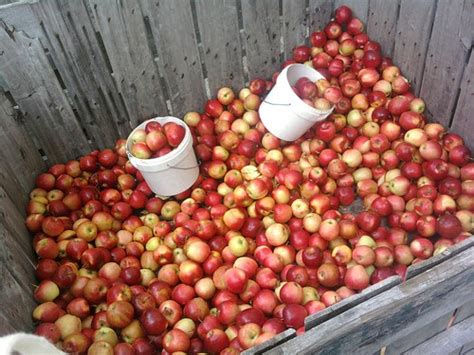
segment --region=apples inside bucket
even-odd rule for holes
[[[310,128],[317,122],[323,120],[331,114],[332,110],[322,111],[310,106],[306,103],[294,92],[293,87],[300,78],[307,78],[313,82],[325,78],[319,72],[303,64],[292,64],[283,69],[279,75],[274,86],[260,106],[259,113],[261,119],[265,127],[275,136],[286,141],[293,141],[299,138]]]
[[[127,154],[132,165],[140,171],[150,188],[156,194],[162,196],[173,196],[189,188],[197,180],[199,173],[199,168],[192,144],[193,142],[191,133],[186,123],[179,119],[171,116],[157,117],[146,121],[141,124],[132,131],[127,140],[126,146]],[[154,133],[160,132],[159,137],[164,137],[161,139],[156,137]],[[169,127],[168,132],[165,127]],[[151,148],[157,148],[153,151]]]

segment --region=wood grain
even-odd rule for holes
[[[474,248],[471,247],[441,264],[385,292],[380,294],[326,322],[308,331],[299,337],[280,346],[274,353],[281,354],[307,354],[317,352],[321,354],[347,353],[358,354],[372,353],[413,331],[455,309],[470,299],[474,283]]]
[[[474,316],[473,316],[451,327],[444,332],[438,334],[427,341],[403,353],[409,355],[427,354],[438,355],[470,354],[471,354],[474,349]]]
[[[34,272],[33,253],[30,239],[23,222],[23,217],[16,209],[13,203],[4,190],[0,186],[0,277],[1,281],[0,294],[2,305],[0,312],[0,334],[5,334],[13,330],[22,331],[32,331],[31,315],[34,305],[32,294],[33,286],[35,282]],[[6,320],[7,324],[3,321]]]
[[[243,45],[245,46],[250,80],[259,77],[265,79],[270,79],[273,73],[280,69],[280,41],[281,31],[279,9],[273,0],[261,0],[257,1],[251,0],[241,0],[244,35],[244,41]]]
[[[113,146],[117,138],[128,134],[130,129],[127,112],[116,89],[109,66],[107,54],[102,51],[99,37],[83,1],[51,0],[43,0],[32,5],[33,11],[42,24],[43,33],[40,38],[42,42],[48,49],[57,74],[63,82],[68,95],[74,107],[77,111],[77,116],[95,147],[102,148]]]
[[[323,28],[327,23],[331,17],[333,11],[334,5],[333,1],[329,0],[309,0],[308,16],[309,20],[309,32],[310,34],[315,31],[319,31],[323,29]]]
[[[197,22],[199,30],[202,47],[202,59],[206,68],[211,97],[215,97],[218,88],[225,86],[232,87],[238,91],[244,86],[245,81],[242,57],[243,57],[242,45],[239,32],[237,0],[201,0],[195,1]]]
[[[5,93],[0,88],[0,155],[2,162],[2,167],[0,170],[0,184],[9,194],[13,198],[16,208],[22,211],[28,200],[28,194],[31,189],[35,178],[45,167],[44,163],[39,152],[32,142],[28,135],[21,113],[17,110],[13,108]]]
[[[426,54],[428,48],[436,3],[435,1],[415,0],[401,0],[395,38],[393,54],[393,61],[395,65],[399,66],[403,74],[409,81],[416,95],[420,91]]]
[[[430,41],[426,57],[420,94],[425,99],[428,117],[445,125],[449,125],[457,100],[458,91],[468,55],[471,49],[474,32],[474,1],[470,0],[452,2],[439,1],[437,7]]]
[[[453,132],[456,132],[465,138],[465,144],[470,148],[471,152],[474,152],[474,140],[468,138],[473,136],[471,132],[474,132],[474,120],[472,117],[474,110],[474,57],[471,50],[471,54],[461,80],[459,100],[457,101],[452,123],[451,127]]]
[[[0,21],[0,53],[4,53],[0,62],[0,69],[6,86],[5,90],[9,91],[22,111],[25,121],[25,125],[32,134],[31,138],[36,146],[43,150],[51,163],[65,161],[86,151],[90,146],[80,124],[76,119],[70,104],[61,87],[55,75],[43,48],[39,40],[35,38],[30,38],[28,33],[17,31],[7,23]],[[70,144],[73,136],[74,144]]]
[[[171,105],[171,113],[180,118],[188,111],[201,109],[206,97],[205,92],[204,76],[202,71],[197,39],[194,26],[190,2],[181,0],[178,7],[175,0],[141,0],[140,4],[143,15],[149,23],[153,38],[149,40],[156,49],[156,61],[166,89]]]
[[[383,55],[391,57],[392,55],[396,37],[396,28],[398,17],[398,13],[400,5],[400,0],[393,0],[389,1],[381,0],[370,0],[370,4],[369,9],[367,25],[367,32],[372,40],[379,42],[381,46]]]
[[[448,312],[450,313],[445,314],[437,319],[430,322],[418,329],[416,329],[405,336],[389,344],[386,348],[385,355],[396,355],[401,354],[410,349],[420,344],[434,336],[446,330],[449,322],[452,316],[452,312]]]
[[[166,114],[168,110],[166,106],[164,91],[165,88],[161,87],[160,77],[155,60],[151,53],[147,38],[147,34],[142,12],[139,3],[130,1],[98,0],[88,0],[97,26],[100,32],[109,58],[117,88],[125,103],[130,119],[131,126],[135,127],[140,122],[148,118]]]
[[[284,58],[287,59],[292,57],[292,50],[297,46],[307,44],[305,43],[308,36],[308,17],[306,13],[306,0],[283,0],[282,5],[282,24],[283,22],[282,32],[283,50]]]

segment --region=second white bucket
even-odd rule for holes
[[[197,179],[199,174],[199,168],[193,148],[193,139],[189,127],[181,120],[175,117],[169,116],[164,117],[158,117],[145,121],[135,128],[132,134],[138,129],[144,129],[147,123],[152,121],[156,121],[163,125],[171,121],[184,127],[186,132],[183,140],[178,147],[162,157],[150,159],[139,159],[133,156],[130,152],[131,145],[130,134],[127,140],[126,147],[127,154],[132,165],[140,171],[152,191],[156,194],[162,196],[172,196],[180,193],[192,186]]]
[[[292,64],[283,69],[277,78],[275,85],[270,92],[262,102],[259,109],[259,114],[263,124],[270,133],[283,140],[288,141],[294,141],[300,137],[317,122],[323,120],[330,115],[334,108],[328,111],[320,111],[308,105],[299,98],[292,88],[298,80],[303,77],[307,77],[313,82],[324,78],[321,74],[309,66],[302,64]]]

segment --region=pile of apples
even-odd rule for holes
[[[275,80],[255,79],[237,94],[230,88],[220,88],[215,99],[208,100],[203,113],[189,112],[184,118],[192,133],[195,151],[201,162],[199,178],[191,188],[165,201],[153,195],[140,173],[127,160],[124,138],[118,140],[114,149],[104,149],[53,167],[38,177],[28,203],[26,225],[33,235],[33,246],[39,258],[36,273],[39,283],[33,295],[39,304],[33,312],[37,332],[65,351],[92,354],[200,353],[235,354],[263,342],[290,327],[304,333],[304,319],[392,275],[405,276],[407,267],[437,254],[469,237],[474,227],[474,164],[462,138],[436,123],[425,123],[423,100],[414,96],[400,70],[380,54],[380,46],[362,32],[363,24],[343,5],[323,31],[311,34],[311,46],[298,46],[286,65],[297,62],[314,67],[324,74],[336,111],[294,142],[283,142],[265,130],[257,111],[263,96],[271,89]],[[360,212],[347,212],[356,199],[364,206]],[[180,143],[167,137],[170,149]],[[155,131],[149,128],[145,140]]]
[[[186,132],[184,127],[178,124],[171,122],[167,123],[162,126],[158,121],[152,121],[146,124],[145,129],[137,129],[130,135],[131,145],[130,153],[136,158],[143,159],[157,158],[166,155],[180,145],[184,138]]]

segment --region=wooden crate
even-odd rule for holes
[[[425,99],[430,119],[441,123],[466,137],[469,147],[474,150],[472,113],[474,109],[474,60],[471,54],[474,29],[474,1],[468,0],[451,2],[438,0],[185,0],[44,0],[8,4],[11,0],[0,1],[0,26],[0,268],[2,308],[0,312],[0,334],[19,330],[32,331],[31,319],[34,259],[29,236],[23,224],[24,207],[35,176],[52,164],[72,159],[93,149],[113,146],[116,138],[125,136],[138,123],[151,116],[170,114],[180,116],[187,111],[200,109],[205,101],[219,86],[226,85],[238,89],[257,76],[270,77],[294,46],[306,42],[309,33],[327,23],[335,7],[346,2],[366,24],[369,35],[381,43],[384,54],[389,55],[411,81],[415,92]],[[359,349],[363,352],[399,353],[407,350],[424,353],[422,341],[430,337],[432,342],[448,343],[451,336],[472,328],[473,304],[464,292],[473,288],[472,249],[464,245],[411,269],[408,282],[392,278],[308,320],[308,333],[299,339],[286,341],[295,335],[290,329],[276,340],[284,345],[274,352],[343,351]],[[448,332],[440,333],[450,321]]]

